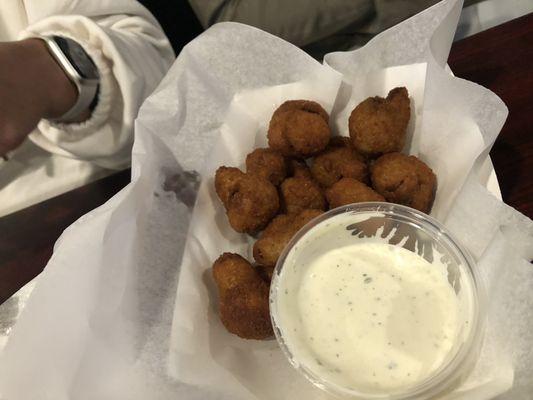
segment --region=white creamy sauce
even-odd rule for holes
[[[430,263],[420,256],[404,248],[383,243],[345,243],[307,258],[302,272],[285,274],[276,307],[284,339],[294,358],[314,374],[334,384],[362,392],[394,392],[410,386],[426,378],[446,361],[452,352],[462,324],[458,297],[449,282],[446,266],[438,261]]]

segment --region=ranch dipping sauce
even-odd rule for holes
[[[303,367],[313,378],[338,388],[370,396],[403,393],[431,377],[454,357],[469,328],[467,305],[450,280],[450,270],[445,258],[434,249],[431,262],[420,255],[403,247],[408,238],[394,245],[387,242],[396,233],[394,229],[383,238],[383,229],[378,229],[372,237],[355,240],[352,234],[340,220],[344,233],[335,227],[335,223],[321,224],[313,235],[306,235],[289,252],[275,280],[277,294],[271,305],[274,323],[291,360],[298,367]]]
[[[369,391],[400,388],[425,378],[441,364],[452,347],[456,336],[459,304],[452,288],[444,275],[421,257],[405,249],[386,244],[367,243],[354,245],[332,250],[313,261],[307,268],[297,295],[280,303],[279,313],[289,318],[302,321],[285,337],[295,343],[307,347],[312,358],[304,361],[310,368],[331,381],[341,385]]]

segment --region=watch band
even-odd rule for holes
[[[52,119],[52,121],[66,123],[74,122],[85,110],[89,109],[95,99],[98,89],[99,83],[99,79],[96,67],[94,73],[96,77],[86,77],[81,74],[71,57],[63,51],[57,42],[54,36],[39,36],[36,37],[44,41],[50,53],[68,77],[77,88],[78,95],[76,103],[65,114],[58,118]],[[83,51],[88,60],[94,65],[87,54]],[[72,39],[60,38],[63,40],[70,40]]]

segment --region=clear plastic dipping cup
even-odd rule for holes
[[[454,389],[468,374],[477,358],[483,330],[485,289],[472,257],[442,225],[430,216],[408,207],[389,203],[372,202],[348,205],[327,212],[311,221],[297,233],[286,247],[277,262],[270,289],[270,311],[276,339],[290,363],[314,385],[336,396],[357,399],[430,399]],[[336,278],[347,279],[353,275],[319,274],[328,270],[313,270],[319,261],[325,263],[340,249],[356,249],[345,254],[361,254],[362,245],[375,250],[377,243],[395,255],[389,260],[418,258],[420,266],[412,279],[415,290],[421,290],[423,282],[417,277],[424,274],[424,265],[433,270],[425,272],[436,282],[441,277],[441,286],[454,303],[453,335],[444,336],[435,334],[435,349],[443,345],[438,357],[431,355],[433,364],[428,363],[423,352],[425,335],[418,344],[414,338],[427,330],[429,336],[442,327],[414,326],[418,321],[398,321],[397,315],[408,311],[399,307],[406,298],[408,286],[394,273],[385,276],[383,270],[375,275],[374,286],[364,284],[371,281],[365,273],[352,279],[362,279],[343,286],[347,292],[334,293],[341,298],[327,296],[331,285],[321,286],[308,280],[321,275],[325,280]],[[433,314],[442,316],[442,320],[450,324],[448,310],[431,310],[432,304],[438,304],[438,297],[432,301],[413,300],[410,307],[428,321],[438,325],[439,319],[431,320]],[[328,328],[329,314],[324,312],[323,327],[317,324],[311,305],[315,303],[316,310],[325,310],[329,303],[338,304],[339,298],[346,300],[341,319]],[[381,301],[376,307],[381,311],[393,310],[382,321],[373,319],[366,298]],[[354,258],[349,260],[356,276],[358,265],[368,266],[370,262]],[[356,321],[368,321],[373,334],[366,337],[362,325]],[[397,291],[393,297],[382,292],[385,284]],[[306,290],[313,287],[322,288],[311,296]],[[335,332],[340,332],[345,343],[340,345]],[[371,371],[383,361],[383,371]],[[398,269],[403,274],[411,273],[406,266]],[[339,306],[332,306],[331,318]],[[427,290],[426,296],[439,296]],[[371,288],[373,298],[366,295]],[[350,321],[352,313],[358,320]],[[405,336],[411,329],[413,337]],[[415,341],[409,348],[409,340]],[[396,268],[393,264],[385,268]]]

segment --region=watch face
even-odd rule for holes
[[[58,36],[53,36],[54,40],[76,70],[80,76],[86,79],[99,79],[98,69],[92,60],[83,48],[83,47],[73,40],[72,40]]]

